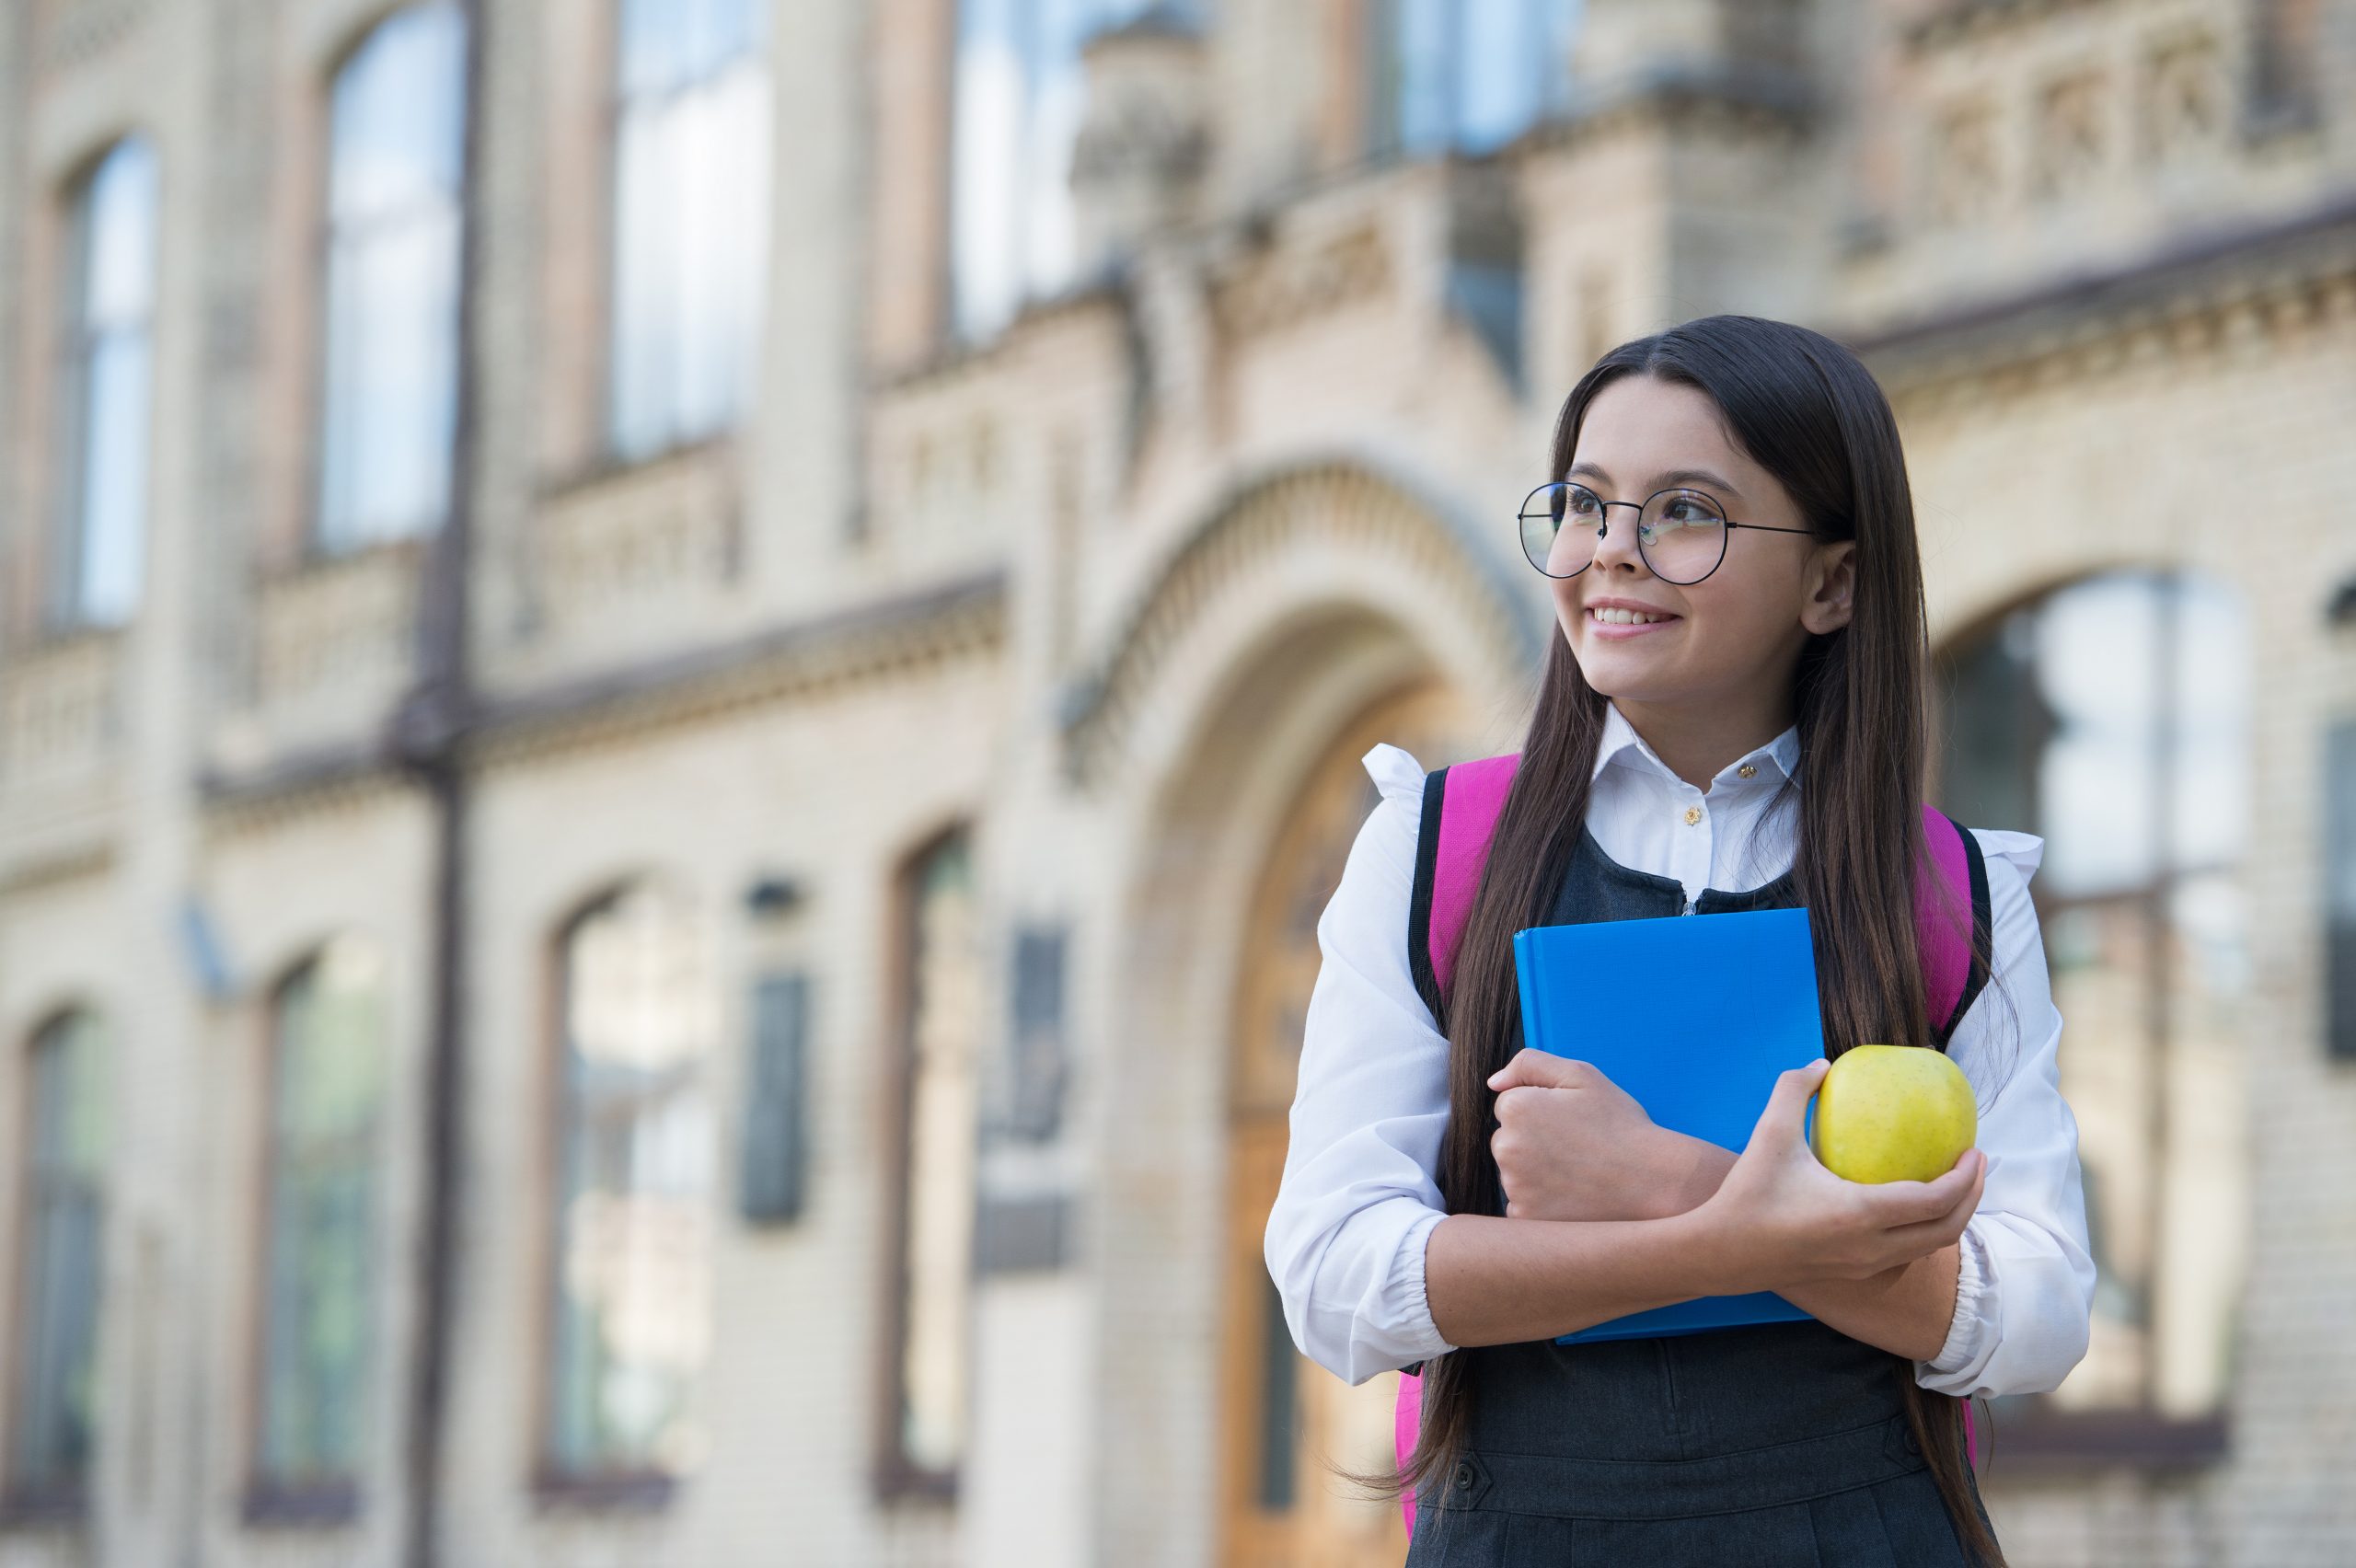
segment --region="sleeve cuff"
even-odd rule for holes
[[[1399,1325],[1407,1354],[1419,1359],[1457,1349],[1440,1335],[1431,1315],[1426,1293],[1426,1253],[1430,1233],[1446,1216],[1438,1210],[1427,1210],[1403,1237],[1385,1290],[1385,1319]]]
[[[1945,1343],[1935,1358],[1925,1365],[1934,1372],[1955,1372],[1970,1362],[1977,1352],[1988,1291],[1988,1271],[1983,1241],[1968,1224],[1958,1240],[1959,1262],[1957,1299]]]

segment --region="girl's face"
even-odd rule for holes
[[[1807,534],[1728,529],[1724,558],[1714,572],[1697,583],[1679,585],[1656,577],[1638,553],[1635,510],[1613,504],[1591,565],[1575,576],[1550,580],[1560,624],[1587,681],[1641,727],[1640,709],[1729,724],[1749,746],[1790,723],[1792,677],[1808,638],[1848,623],[1854,541],[1820,544]],[[1704,492],[1731,521],[1799,530],[1808,525],[1781,484],[1738,450],[1724,429],[1715,403],[1697,388],[1636,374],[1612,381],[1591,399],[1584,415],[1567,478],[1582,483],[1603,501],[1641,503],[1654,491],[1673,486]],[[1614,600],[1672,618],[1650,627],[1603,625],[1591,612]]]

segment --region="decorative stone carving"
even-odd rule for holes
[[[697,447],[597,478],[551,499],[540,514],[534,551],[538,606],[546,630],[594,626],[618,617],[633,617],[686,591],[716,586],[733,573],[738,502],[726,448],[717,444]]]
[[[1998,121],[1992,103],[1975,98],[1951,106],[1937,117],[1933,126],[1928,185],[1925,194],[1928,219],[1939,226],[1954,226],[1988,217],[1998,206],[2001,195]]]
[[[1058,706],[1067,781],[1089,786],[1119,762],[1132,721],[1177,646],[1236,582],[1270,569],[1270,559],[1305,537],[1322,536],[1350,554],[1381,553],[1410,564],[1433,593],[1463,604],[1466,622],[1493,628],[1497,668],[1526,669],[1543,654],[1545,631],[1530,616],[1508,572],[1434,504],[1380,474],[1343,460],[1316,460],[1273,476],[1244,481],[1178,548],[1114,624],[1096,660],[1066,681]]]
[[[2169,162],[2199,148],[2218,144],[2223,133],[2225,85],[2214,39],[2205,33],[2196,33],[2155,42],[2146,58],[2138,119],[2142,156],[2153,163]]]
[[[1077,135],[1071,172],[1081,271],[1091,274],[1153,232],[1195,216],[1207,157],[1202,44],[1190,25],[1157,7],[1119,28],[1094,36],[1082,48],[1087,105]]]
[[[410,677],[424,540],[406,539],[384,543],[349,555],[319,559],[262,582],[259,597],[257,698],[265,724],[276,736],[314,735],[321,729],[373,733],[378,719]]]
[[[45,63],[52,68],[69,68],[101,54],[126,39],[151,7],[152,0],[47,0],[46,14]]]
[[[1220,329],[1230,338],[1248,338],[1297,324],[1351,304],[1365,302],[1391,292],[1394,272],[1384,235],[1371,215],[1366,222],[1316,244],[1283,248],[1250,265],[1217,290],[1212,309]]]
[[[2086,70],[2071,73],[2047,84],[2038,95],[2030,180],[2032,195],[2046,200],[2078,192],[2099,179],[2108,152],[2106,121],[2108,100],[2104,79],[2099,72]]]
[[[5,775],[11,788],[54,783],[99,772],[110,760],[118,743],[121,648],[120,637],[111,631],[87,631],[45,642],[11,660],[0,680],[6,718]]]

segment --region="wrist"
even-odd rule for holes
[[[1671,1240],[1670,1246],[1679,1262],[1681,1281],[1695,1297],[1741,1295],[1770,1288],[1752,1258],[1738,1228],[1727,1222],[1718,1205],[1706,1201],[1684,1212],[1666,1216],[1655,1222]]]
[[[1714,1197],[1738,1158],[1736,1153],[1714,1143],[1684,1134],[1670,1133],[1670,1155],[1660,1187],[1659,1218],[1695,1211]]]

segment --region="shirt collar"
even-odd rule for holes
[[[1678,775],[1664,763],[1622,713],[1615,702],[1607,699],[1606,721],[1591,777],[1600,776],[1604,767],[1617,760],[1629,767],[1654,772],[1664,779],[1681,783]],[[1744,779],[1738,770],[1747,764],[1759,768],[1761,779],[1770,767],[1784,778],[1796,781],[1799,749],[1797,724],[1792,725],[1769,744],[1727,765],[1712,780],[1713,792],[1721,784],[1737,789],[1754,787],[1761,778]]]

